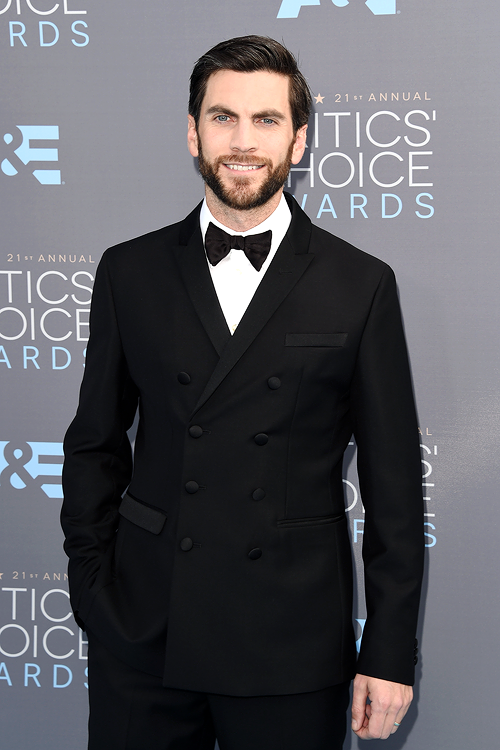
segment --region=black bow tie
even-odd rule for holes
[[[230,235],[210,222],[205,235],[205,246],[208,259],[211,265],[217,265],[221,260],[227,256],[232,249],[242,250],[250,262],[257,271],[260,271],[270,251],[272,234],[271,229],[265,232],[244,237],[240,235]]]

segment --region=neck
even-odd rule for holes
[[[227,206],[218,198],[208,186],[205,186],[205,192],[208,209],[216,219],[227,227],[237,232],[245,232],[257,226],[267,219],[276,209],[280,202],[283,190],[279,190],[267,203],[254,209],[248,210],[244,210],[234,209]]]

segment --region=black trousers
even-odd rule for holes
[[[346,732],[346,713],[349,701],[349,682],[315,692],[280,696],[236,697],[164,688],[160,678],[133,669],[116,658],[91,634],[87,634],[89,642],[89,693],[90,707],[89,730],[89,750],[214,750],[215,740],[219,743],[220,750],[341,750]]]

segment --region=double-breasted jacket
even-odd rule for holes
[[[423,529],[419,443],[410,375],[394,275],[387,265],[313,225],[291,198],[292,223],[236,331],[231,337],[212,285],[199,228],[199,207],[184,221],[107,250],[96,273],[91,315],[91,332],[79,407],[65,440],[63,525],[69,564],[71,598],[77,620],[131,666],[162,676],[169,687],[236,695],[265,695],[313,691],[351,678],[355,670],[355,644],[352,621],[352,556],[344,505],[341,461],[353,434],[357,445],[359,479],[365,514],[363,545],[367,618],[357,670],[362,673],[408,684],[413,683],[414,643],[423,558]],[[127,434],[139,409],[134,458]]]

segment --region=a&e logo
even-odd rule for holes
[[[282,0],[278,13],[277,18],[297,18],[300,10],[302,6],[320,6],[320,0]],[[396,6],[396,0],[366,0],[365,4],[374,15],[393,15],[397,13]],[[336,7],[344,7],[348,5],[350,0],[331,0]]]
[[[41,492],[48,498],[59,499],[63,497],[61,481],[63,458],[63,447],[61,442],[48,442],[0,441],[0,497],[4,499],[22,494],[26,494],[34,498]]]
[[[37,145],[41,141],[59,141],[59,127],[54,125],[18,125],[16,131],[20,131],[20,135],[8,132],[3,135],[3,140],[6,145],[11,147],[12,154],[8,158],[4,158],[0,165],[1,171],[9,177],[17,175],[19,170],[31,163],[48,162],[58,162],[58,148]],[[43,168],[36,167],[32,173],[38,182],[43,185],[61,185],[61,173],[59,169]],[[36,146],[31,144],[36,141]]]

